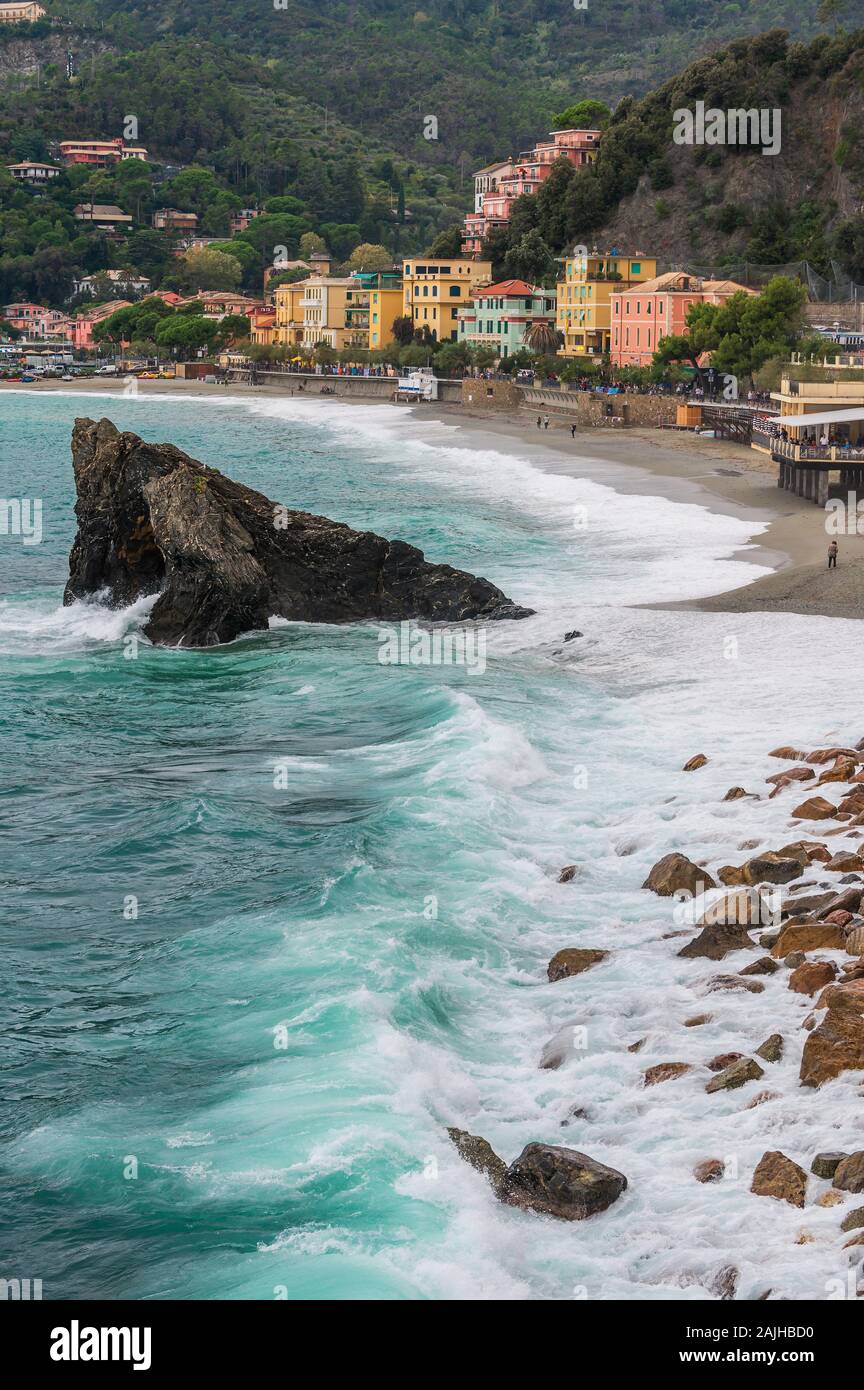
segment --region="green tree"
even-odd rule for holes
[[[461,252],[462,228],[461,224],[454,224],[439,232],[434,239],[425,255],[436,258],[443,257],[457,258]]]
[[[612,111],[603,103],[594,99],[584,99],[573,104],[553,117],[553,128],[557,130],[568,129],[605,129],[611,119]]]
[[[548,246],[536,228],[527,233],[506,255],[505,264],[508,276],[525,280],[530,284],[539,285],[554,277],[556,268],[555,260]]]
[[[392,268],[393,262],[392,254],[384,246],[365,243],[360,243],[351,253],[346,263],[346,269],[350,274],[362,270],[369,271],[381,271]]]
[[[187,251],[181,260],[181,273],[191,290],[231,290],[238,286],[242,277],[242,269],[238,260],[232,255],[206,247]]]

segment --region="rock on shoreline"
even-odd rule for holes
[[[247,631],[266,629],[271,615],[305,622],[342,623],[375,620],[394,622],[415,619],[430,622],[493,621],[531,616],[489,582],[446,565],[429,563],[417,548],[298,510],[279,507],[259,493],[194,460],[170,444],[148,444],[132,433],[120,433],[109,420],[77,419],[72,440],[78,531],[70,556],[70,575],[63,598],[66,604],[106,591],[112,604],[124,607],[143,597],[159,593],[144,632],[154,644],[205,647],[230,641]]]

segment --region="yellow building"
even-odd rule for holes
[[[389,346],[394,340],[393,326],[396,319],[403,315],[403,287],[401,282],[388,284],[383,283],[385,277],[378,275],[376,284],[369,287],[369,329],[368,348],[374,350]]]
[[[564,260],[564,278],[558,282],[556,325],[564,340],[559,352],[563,357],[590,357],[608,353],[611,347],[612,295],[656,277],[656,258],[629,257],[613,252],[602,254],[595,250],[585,255],[577,254]]]
[[[427,328],[437,341],[456,341],[458,337],[458,310],[469,303],[476,288],[492,281],[492,267],[489,261],[453,258],[432,260],[420,257],[417,261],[413,257],[403,265],[403,284],[402,315],[413,317],[415,332]]]
[[[369,293],[356,277],[342,277],[312,276],[302,281],[277,287],[274,294],[276,314],[274,339],[277,343],[309,350],[322,343],[336,350],[351,346],[367,347],[369,332]]]
[[[34,22],[46,14],[45,10],[39,3],[8,3],[0,4],[0,22],[18,23],[27,22]]]

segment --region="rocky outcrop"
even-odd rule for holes
[[[843,1158],[838,1165],[833,1176],[833,1188],[854,1193],[864,1192],[864,1151],[857,1151]]]
[[[503,1186],[506,1170],[506,1164],[494,1151],[484,1138],[472,1135],[468,1132],[457,1128],[448,1128],[448,1135],[463,1159],[478,1171],[488,1178],[494,1190],[499,1193]]]
[[[806,1196],[807,1176],[801,1167],[779,1151],[768,1151],[763,1156],[755,1170],[750,1191],[757,1195],[767,1196],[787,1202],[796,1207],[804,1208]]]
[[[627,1187],[627,1179],[622,1173],[572,1149],[539,1143],[527,1144],[517,1159],[507,1167],[502,1197],[509,1204],[570,1221],[582,1220],[605,1210],[616,1201]]]
[[[679,893],[698,896],[708,889],[716,887],[716,883],[708,873],[678,851],[665,856],[653,866],[642,887],[650,890],[661,896],[672,896]]]
[[[817,1002],[816,1008],[827,1007],[827,1012],[822,1022],[809,1033],[804,1045],[800,1069],[800,1081],[803,1086],[817,1087],[849,1070],[864,1070],[864,992],[860,987],[863,982],[857,981],[851,984],[832,984],[825,989]]]
[[[609,953],[605,950],[588,948],[564,948],[551,959],[547,967],[547,976],[550,982],[556,982],[569,977],[580,974],[607,958]]]
[[[522,618],[530,614],[485,580],[445,565],[430,564],[417,548],[297,510],[282,507],[167,444],[148,444],[132,433],[120,433],[110,421],[76,420],[72,443],[78,531],[70,557],[70,575],[63,601],[67,603],[105,593],[112,604],[123,607],[147,595],[158,594],[144,632],[156,644],[204,647],[231,641],[242,633],[267,628],[270,616],[309,622],[344,623],[368,620],[446,622]]]
[[[754,944],[744,926],[722,924],[706,925],[699,935],[682,948],[678,953],[679,957],[688,958],[706,958],[712,960],[722,960],[727,953],[744,949],[752,949]]]
[[[720,1091],[737,1089],[752,1080],[760,1079],[764,1074],[763,1069],[752,1058],[742,1057],[732,1063],[718,1074],[705,1088],[707,1093],[715,1093]]]

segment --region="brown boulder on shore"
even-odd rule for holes
[[[791,813],[793,817],[806,820],[822,820],[831,818],[836,816],[838,808],[826,799],[822,797],[814,796],[799,804]]]
[[[649,1067],[643,1074],[645,1087],[650,1087],[678,1077],[692,1070],[691,1064],[679,1062],[666,1062]]]
[[[794,970],[789,977],[788,987],[791,991],[811,996],[833,981],[837,973],[837,967],[831,962],[806,962]]]
[[[704,1086],[708,1094],[726,1090],[738,1089],[749,1081],[759,1079],[764,1075],[764,1071],[753,1059],[746,1057],[741,1057],[728,1066]]]
[[[530,1143],[507,1169],[500,1195],[507,1204],[570,1221],[583,1220],[605,1210],[616,1201],[627,1188],[627,1179],[622,1173],[597,1161],[585,1154],[568,1148],[539,1143]]]
[[[842,1159],[835,1171],[833,1178],[833,1188],[856,1193],[864,1192],[864,1151],[856,1151]]]
[[[858,981],[851,984],[832,984],[825,989],[817,1002],[816,1008],[827,1007],[828,1011],[822,1022],[809,1033],[804,1045],[800,1069],[800,1084],[809,1087],[817,1087],[849,1070],[864,1070],[864,992],[860,987],[864,982]]]
[[[857,766],[856,759],[846,756],[839,756],[832,767],[822,774],[817,784],[820,785],[831,782],[847,782],[856,774]]]
[[[790,746],[782,746],[771,751],[768,755],[770,757],[787,760],[803,760],[807,754]]]
[[[685,893],[694,897],[717,885],[709,873],[678,852],[674,852],[665,856],[653,866],[642,887],[650,890],[661,896],[672,896],[678,893]]]
[[[607,958],[610,952],[604,950],[583,948],[564,948],[551,959],[547,968],[549,982],[554,982],[580,974]]]
[[[796,1207],[804,1208],[806,1198],[807,1175],[801,1167],[779,1151],[768,1151],[763,1156],[755,1170],[750,1191],[756,1195],[766,1196],[785,1201]]]
[[[707,764],[708,758],[703,754],[696,754],[686,762],[682,770],[686,772],[697,770]]]
[[[824,922],[789,923],[784,927],[776,944],[772,949],[772,954],[775,958],[782,959],[797,951],[808,952],[820,949],[844,949],[845,935],[841,927]]]
[[[855,761],[861,761],[861,755],[858,750],[840,747],[833,747],[825,749],[817,750],[805,756],[804,761],[810,764],[820,765],[834,761],[841,756],[849,758]]]
[[[698,936],[677,952],[679,957],[687,959],[705,958],[712,960],[721,960],[729,953],[737,950],[754,948],[754,944],[745,927],[733,924],[718,923],[705,926]]]
[[[492,1149],[488,1142],[482,1137],[472,1135],[466,1131],[455,1128],[448,1128],[447,1133],[463,1159],[489,1179],[496,1192],[501,1191],[506,1173],[506,1164]]]

